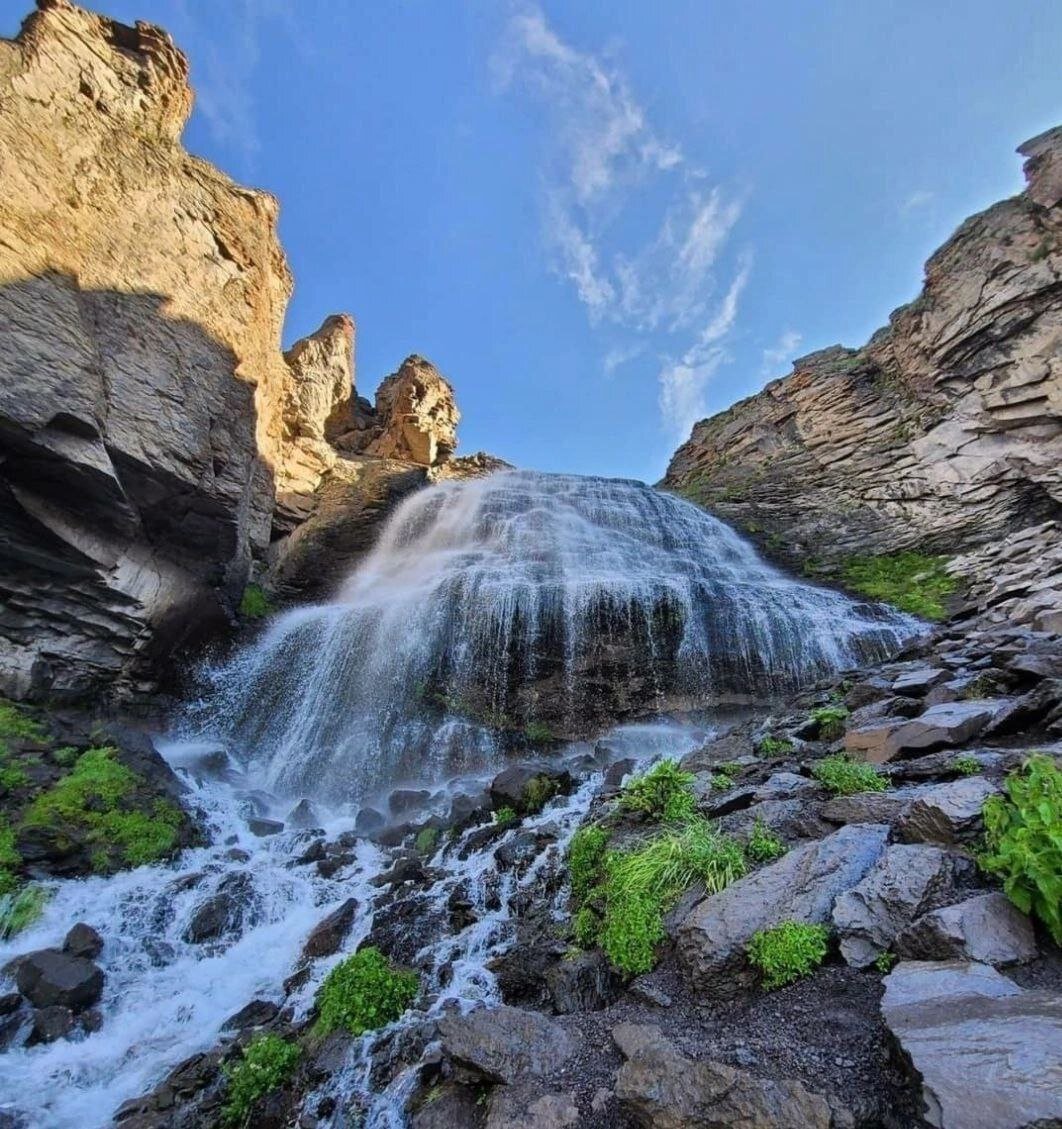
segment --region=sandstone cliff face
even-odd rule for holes
[[[277,202],[268,194],[243,188],[183,150],[179,138],[193,102],[186,59],[162,30],[143,23],[128,27],[57,0],[42,0],[15,40],[0,42],[0,598],[0,695],[77,697],[104,688],[134,690],[156,657],[224,618],[241,594],[254,560],[314,509],[314,493],[342,459],[331,441],[358,427],[359,407],[353,399],[353,322],[341,315],[282,355],[281,330],[292,281],[276,235]],[[430,466],[452,451],[457,414],[450,387],[400,380],[372,419],[373,453]]]
[[[1043,626],[1062,600],[1057,549],[1057,526],[1050,524],[1062,516],[1062,139],[1061,127],[1024,144],[1028,191],[969,219],[927,263],[924,290],[862,349],[832,348],[795,361],[793,373],[719,415],[699,423],[671,461],[663,484],[700,502],[761,538],[766,548],[791,565],[811,564],[826,576],[849,556],[910,550],[969,555],[952,566],[973,581],[973,597],[1007,617]],[[1014,583],[998,584],[1005,559]]]

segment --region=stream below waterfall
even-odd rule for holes
[[[184,708],[159,749],[188,786],[188,806],[199,813],[211,845],[187,850],[176,861],[97,878],[51,882],[53,895],[39,923],[0,947],[0,964],[25,951],[57,944],[76,920],[92,924],[104,938],[102,1025],[93,1035],[0,1054],[0,1111],[20,1112],[31,1129],[92,1129],[109,1124],[121,1103],[152,1089],[175,1064],[216,1044],[226,1020],[254,999],[272,1000],[305,1016],[328,969],[364,941],[392,894],[374,881],[397,855],[354,833],[357,815],[371,803],[385,810],[391,788],[423,789],[418,816],[443,819],[454,796],[479,789],[512,757],[584,760],[576,790],[484,844],[475,825],[443,839],[431,860],[430,902],[442,912],[459,886],[473,902],[472,923],[433,939],[414,954],[424,985],[419,1005],[396,1026],[499,998],[487,961],[511,944],[519,898],[559,861],[610,760],[680,756],[706,741],[707,729],[658,718],[674,707],[720,709],[727,700],[764,698],[885,653],[920,628],[906,616],[786,577],[725,524],[686,502],[635,483],[507,471],[481,480],[437,485],[402,502],[375,546],[330,603],[279,614],[230,659],[202,671],[202,694]],[[399,1129],[412,1070],[377,1088],[370,1083],[371,1050],[388,1032],[359,1039],[321,1090],[337,1097],[334,1129],[353,1123],[352,1099],[372,1129]],[[284,996],[310,929],[350,897],[359,904],[340,954],[313,962],[307,980]],[[240,921],[206,945],[188,940],[189,924],[206,899],[224,889],[240,890]],[[543,844],[528,865],[501,872],[494,853],[510,836],[537,831]],[[299,861],[316,839],[349,843],[348,857],[327,877]],[[596,747],[581,741],[609,712],[625,722]],[[304,800],[319,828],[294,831],[289,813]],[[254,820],[286,822],[278,834],[256,835]],[[556,882],[543,894],[560,912],[563,891]]]

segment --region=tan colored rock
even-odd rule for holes
[[[367,454],[430,466],[446,461],[457,447],[456,429],[460,414],[456,406],[452,387],[431,363],[414,354],[405,360],[398,371],[385,379],[376,393],[376,411],[383,429],[364,449]]]
[[[986,612],[1006,601],[1004,616],[1051,629],[1062,588],[1056,524],[1062,500],[1062,209],[1062,128],[1025,143],[1029,191],[971,217],[928,262],[923,291],[861,350],[834,347],[795,361],[793,374],[698,425],[670,462],[664,485],[708,506],[733,523],[747,526],[789,565],[811,562],[828,578],[850,556],[913,549],[930,552],[993,554],[977,571],[982,579],[976,598]],[[1014,562],[1000,561],[995,547],[1011,537],[1025,542]]]

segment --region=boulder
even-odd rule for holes
[[[61,1005],[52,1005],[38,1009],[33,1012],[32,1025],[26,1042],[27,1046],[49,1043],[68,1036],[74,1030],[75,1018],[72,1009]]]
[[[570,1093],[558,1093],[545,1090],[540,1082],[526,1080],[515,1084],[497,1087],[491,1092],[484,1129],[570,1129],[579,1123],[579,1111]]]
[[[383,814],[371,807],[361,807],[355,818],[355,830],[358,834],[368,835],[385,827],[386,819]]]
[[[931,689],[939,684],[948,680],[951,676],[949,670],[928,666],[920,666],[902,673],[893,683],[891,688],[895,693],[912,697],[924,697]]]
[[[183,934],[184,940],[191,944],[200,944],[221,939],[226,936],[239,934],[251,908],[253,893],[253,886],[250,876],[242,871],[222,878],[215,893],[203,901],[195,910]]]
[[[240,1031],[265,1026],[272,1023],[277,1017],[280,1009],[277,1004],[267,1000],[256,999],[251,1001],[227,1019],[220,1029],[224,1031]]]
[[[616,973],[604,953],[596,950],[565,957],[551,966],[545,974],[546,987],[555,1011],[562,1014],[600,1010],[608,1006],[618,998],[623,988],[622,978]]]
[[[77,1013],[96,1004],[102,994],[104,975],[101,969],[86,957],[72,955],[55,949],[43,949],[19,957],[15,979],[18,990],[35,1008],[42,1009],[58,1005]]]
[[[840,952],[849,965],[859,968],[869,967],[882,952],[890,948],[897,935],[941,896],[950,882],[952,870],[948,856],[937,847],[917,845],[893,845],[888,848],[859,884],[837,897],[831,919],[840,938]]]
[[[920,960],[968,960],[999,967],[1035,960],[1038,952],[1033,929],[1028,917],[1017,909],[1001,892],[991,892],[924,914],[896,938],[895,950],[902,956]]]
[[[351,928],[358,905],[355,899],[349,898],[320,921],[312,930],[304,944],[301,955],[301,961],[309,961],[332,955],[337,952]]]
[[[403,815],[415,810],[421,810],[427,805],[431,798],[430,790],[419,789],[397,788],[391,792],[388,801],[388,806],[392,815]]]
[[[288,813],[284,822],[289,826],[298,830],[305,830],[321,827],[323,822],[315,807],[309,800],[304,798]]]
[[[985,729],[1006,706],[1006,701],[982,700],[948,702],[932,705],[917,717],[912,719],[888,718],[849,730],[845,737],[845,749],[870,763],[884,763],[901,754],[963,744]]]
[[[575,1052],[575,1044],[563,1028],[540,1014],[506,1006],[477,1009],[467,1014],[446,1016],[439,1024],[442,1048],[461,1073],[475,1080],[508,1083],[516,1082],[528,1075],[545,1076],[561,1068]]]
[[[903,962],[885,980],[885,992],[881,1005],[883,1019],[912,1067],[921,1086],[925,1120],[937,1129],[1037,1129],[1062,1123],[1062,995],[1044,991],[1025,991],[986,965],[963,962]]]
[[[77,923],[68,932],[63,943],[63,951],[73,956],[82,957],[93,960],[99,955],[103,947],[103,939],[95,929],[84,923]]]
[[[410,1117],[410,1129],[478,1129],[483,1120],[483,1110],[478,1100],[479,1095],[474,1087],[448,1082],[444,1082],[433,1087]]]
[[[815,780],[790,772],[780,772],[771,775],[765,782],[756,788],[753,797],[755,802],[792,799],[820,793],[821,787]]]
[[[883,854],[890,829],[883,824],[845,826],[825,838],[791,849],[784,857],[699,902],[677,928],[678,951],[698,989],[720,996],[733,996],[756,979],[745,958],[745,947],[755,932],[788,919],[816,923],[828,921],[837,897],[858,884]]]
[[[247,820],[249,830],[257,837],[269,837],[283,832],[285,826],[283,822],[265,818],[251,818]]]
[[[833,824],[894,823],[911,803],[915,795],[915,789],[905,789],[882,792],[866,792],[834,797],[821,806],[819,813],[823,819]]]
[[[830,1129],[831,1110],[824,1098],[807,1090],[798,1080],[761,1078],[718,1062],[693,1060],[680,1052],[655,1026],[624,1023],[613,1029],[613,1037],[626,1060],[617,1075],[616,1092],[621,1108],[637,1125],[652,1129],[816,1129]]]
[[[981,831],[983,824],[981,812],[985,800],[1000,789],[983,777],[967,777],[929,788],[914,799],[898,820],[897,837],[904,842],[925,842],[951,845],[970,840]]]
[[[574,783],[567,770],[540,764],[513,765],[503,770],[492,779],[489,786],[489,792],[492,804],[496,808],[509,807],[519,813],[526,812],[528,804],[528,787],[541,778],[548,781],[557,794],[565,794],[570,791]]]

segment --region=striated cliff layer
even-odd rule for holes
[[[861,349],[834,347],[795,361],[792,374],[693,428],[690,439],[675,453],[662,484],[713,509],[759,538],[765,549],[789,564],[829,576],[855,555],[913,550],[956,557],[949,566],[966,580],[975,608],[993,615],[1056,630],[1062,627],[1062,245],[1062,126],[1022,145],[1028,189],[967,220],[927,263],[923,290]]]
[[[162,30],[142,22],[131,28],[57,0],[42,0],[14,40],[0,40],[0,595],[0,695],[66,697],[152,688],[156,658],[227,619],[255,564],[316,509],[321,483],[340,477],[349,451],[397,460],[401,474],[445,460],[454,448],[457,413],[451,388],[428,363],[413,357],[385,384],[375,408],[353,396],[353,321],[344,315],[327,319],[317,332],[282,354],[281,331],[292,280],[276,235],[277,202],[269,194],[244,188],[184,150],[179,139],[193,102],[186,59]]]

